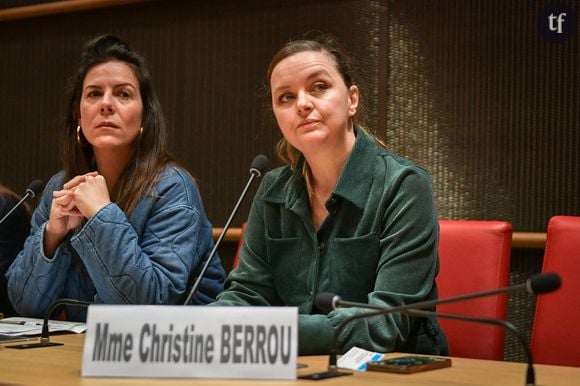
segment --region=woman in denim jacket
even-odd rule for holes
[[[51,178],[33,215],[31,234],[7,274],[10,300],[20,315],[42,316],[53,301],[63,297],[99,303],[118,304],[176,304],[184,301],[190,280],[213,246],[212,227],[205,214],[196,184],[187,172],[173,163],[167,151],[167,132],[162,112],[143,59],[125,43],[111,35],[104,35],[89,42],[84,51],[81,65],[73,81],[69,103],[63,151],[64,170]],[[218,257],[214,257],[193,303],[202,304],[211,302],[222,289],[225,274]],[[68,306],[66,313],[68,319],[83,320],[86,316],[86,310]]]
[[[318,354],[328,352],[337,326],[352,315],[369,311],[355,308],[328,311],[317,308],[314,303],[315,294],[323,292],[336,293],[347,300],[390,307],[437,298],[435,279],[439,266],[437,250],[438,226],[430,178],[424,170],[389,151],[365,130],[353,123],[359,106],[359,91],[351,76],[349,62],[333,41],[324,36],[316,40],[298,40],[287,43],[274,57],[268,70],[273,110],[283,136],[277,152],[287,164],[266,174],[256,194],[247,224],[238,266],[228,277],[225,291],[218,296],[217,305],[285,305],[298,307],[299,354]],[[349,323],[339,336],[339,350],[345,351],[354,346],[380,352],[399,351],[439,354],[447,354],[446,340],[436,320],[418,318],[393,313]]]

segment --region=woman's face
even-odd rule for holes
[[[85,76],[80,104],[80,124],[84,136],[96,151],[100,149],[113,149],[117,150],[133,148],[135,140],[139,135],[142,122],[143,105],[140,93],[139,83],[132,69],[128,64],[118,61],[110,61],[93,66]]]
[[[358,102],[358,89],[355,85],[347,88],[331,56],[327,52],[306,51],[295,54],[284,59],[275,66],[270,77],[273,110],[279,126],[284,136],[289,143],[304,154],[319,151],[321,146],[327,146],[340,145],[345,140],[351,124],[351,119],[356,113]]]

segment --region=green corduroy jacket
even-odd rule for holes
[[[364,130],[357,130],[356,142],[334,190],[326,204],[329,214],[317,232],[312,223],[308,195],[301,173],[301,165],[292,170],[287,166],[276,169],[266,174],[255,196],[245,232],[238,267],[232,271],[226,282],[226,290],[219,295],[216,305],[285,305],[299,307],[299,351],[301,355],[327,353],[336,327],[344,319],[356,313],[369,311],[355,308],[339,309],[326,314],[316,309],[313,302],[316,293],[333,292],[347,300],[393,306],[437,298],[435,279],[438,271],[438,224],[430,177],[423,169],[381,147]],[[401,351],[443,355],[447,353],[447,342],[436,320],[416,319],[396,313],[360,320],[349,324],[339,336],[340,351],[345,351],[354,346],[380,352]]]

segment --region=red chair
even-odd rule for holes
[[[247,224],[245,221],[241,226],[241,231],[240,236],[232,265],[232,270],[236,268],[238,264],[239,260],[239,253],[243,245],[243,234],[245,230]]]
[[[556,272],[561,276],[562,284],[559,290],[553,293],[538,296],[532,328],[531,347],[534,362],[553,365],[580,366],[580,217],[566,216],[554,216],[549,220],[542,272]]]
[[[508,286],[509,279],[512,227],[510,223],[501,221],[483,221],[439,220],[440,236],[439,245],[440,271],[436,279],[440,298]],[[487,325],[440,318],[439,321],[447,337],[450,356],[495,360],[503,360],[505,333],[503,328]],[[438,312],[462,315],[484,317],[507,320],[507,295],[498,295],[478,299],[441,305],[436,308]]]

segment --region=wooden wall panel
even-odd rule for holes
[[[578,69],[580,54],[578,34],[562,44],[545,40],[538,27],[547,21],[542,14],[545,6],[553,3],[547,1],[509,0],[464,1],[460,0],[390,0],[388,10],[389,35],[387,121],[386,143],[396,151],[429,169],[433,178],[439,213],[441,218],[505,220],[512,222],[515,231],[545,231],[549,217],[557,214],[580,215],[580,158],[577,153],[580,146],[580,73]],[[542,250],[513,249],[510,284],[520,283],[541,269]],[[525,293],[509,297],[508,319],[529,337],[535,300]],[[507,333],[505,356],[507,360],[524,360],[523,350],[513,335]],[[571,9],[580,9],[580,1],[568,1],[565,5]]]
[[[342,1],[296,1],[292,2],[217,0],[211,2],[199,1],[156,1],[118,7],[10,21],[0,22],[0,83],[5,91],[0,94],[0,180],[21,192],[30,181],[36,178],[46,179],[60,168],[58,147],[65,96],[64,91],[66,80],[76,68],[83,43],[88,39],[102,33],[115,33],[138,49],[147,59],[172,131],[171,148],[174,155],[198,180],[207,211],[214,226],[222,226],[249,176],[249,166],[254,156],[263,152],[271,159],[271,167],[277,166],[273,148],[280,135],[273,119],[264,90],[266,69],[271,57],[284,42],[309,30],[321,30],[335,34],[361,59],[362,79],[372,81],[378,70],[376,50],[378,15],[376,2]],[[233,224],[238,225],[246,218],[249,207],[249,198]],[[370,111],[377,111],[375,97],[369,97]],[[377,118],[370,112],[370,121]]]
[[[544,231],[549,217],[558,214],[580,215],[580,158],[577,153],[580,143],[580,107],[579,35],[563,43],[553,43],[545,40],[539,32],[538,22],[547,23],[546,19],[538,20],[547,1],[496,0],[478,1],[444,0],[435,2],[426,0],[389,1],[389,98],[386,106],[388,118],[387,143],[395,150],[425,166],[433,176],[441,217],[473,219],[502,219],[512,221],[515,231]],[[569,6],[579,8],[580,2],[572,1]]]

